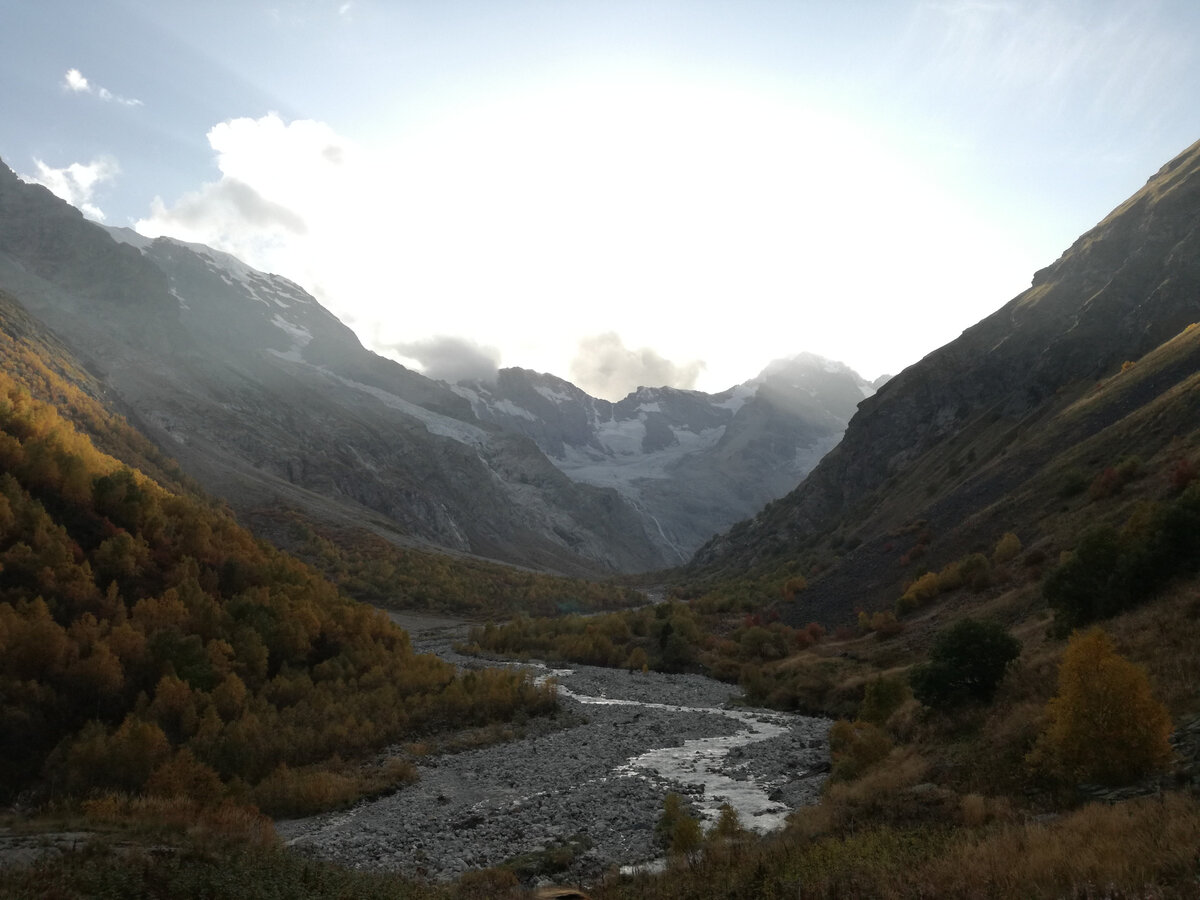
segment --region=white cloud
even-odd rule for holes
[[[87,79],[81,73],[78,69],[71,69],[66,72],[64,85],[67,89],[76,92],[90,92],[91,88]]]
[[[221,177],[170,203],[158,198],[137,231],[207,243],[301,283],[380,352],[449,336],[502,351],[498,362],[563,375],[575,364],[593,392],[619,395],[640,383],[721,390],[755,375],[767,361],[807,349],[847,363],[868,376],[901,369],[1018,293],[1037,264],[972,216],[961,202],[874,134],[792,98],[743,94],[724,87],[631,79],[566,86],[457,112],[367,151],[319,121],[285,121],[276,114],[221,122],[208,133]]]
[[[235,254],[254,266],[291,275],[320,295],[320,286],[328,277],[328,237],[355,225],[344,218],[351,213],[350,187],[342,177],[351,145],[322,123],[299,120],[286,125],[278,115],[272,113],[259,119],[236,119],[218,124],[208,132],[209,143],[217,153],[217,165],[222,177],[168,204],[156,196],[149,216],[135,223],[138,231],[148,236],[168,235],[185,240],[205,243]]]
[[[64,89],[76,93],[84,93],[93,95],[106,102],[113,102],[127,106],[141,106],[145,104],[139,99],[128,98],[115,94],[106,88],[93,85],[78,69],[72,68],[65,73],[63,84]]]
[[[104,221],[105,213],[92,202],[96,188],[114,179],[120,172],[117,162],[110,158],[99,158],[87,164],[77,163],[61,168],[53,168],[40,159],[34,158],[37,175],[20,175],[24,181],[44,186],[57,196],[79,209],[88,217],[97,221]]]
[[[570,364],[570,380],[592,395],[615,401],[622,399],[640,386],[657,387],[666,385],[687,389],[694,388],[698,376],[705,367],[702,361],[692,361],[679,365],[667,360],[649,347],[632,350],[626,347],[617,332],[608,332],[603,334],[585,337],[579,341],[577,354]]]
[[[466,380],[475,380],[494,383],[498,372],[500,352],[497,348],[484,346],[462,338],[447,336],[437,336],[427,340],[396,344],[391,348],[402,357],[418,362],[423,373],[429,377],[453,383]]]

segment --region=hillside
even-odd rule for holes
[[[345,765],[406,737],[454,731],[553,708],[553,696],[512,671],[480,671],[465,677],[434,657],[413,654],[406,634],[377,612],[350,600],[305,565],[254,539],[224,510],[190,491],[172,490],[98,449],[55,407],[33,398],[26,384],[55,393],[73,419],[102,423],[113,444],[127,437],[135,452],[146,448],[127,427],[38,358],[36,333],[14,337],[11,327],[2,335],[7,370],[0,375],[0,715],[4,765],[0,794],[37,802],[79,800],[103,788],[166,798],[185,796],[194,812],[227,800],[282,811],[347,802],[364,791],[385,788],[407,777],[402,759],[367,770]]]
[[[691,570],[702,584],[750,576],[766,586],[799,572],[811,578],[802,606],[784,614],[794,621],[845,621],[855,610],[888,607],[923,568],[937,568],[968,553],[989,550],[1005,532],[1015,531],[1026,545],[1051,556],[1074,545],[1079,525],[1092,514],[1064,487],[1067,481],[1090,481],[1125,458],[1136,457],[1147,476],[1160,479],[1197,447],[1196,374],[1200,367],[1200,342],[1186,327],[1200,319],[1200,145],[1194,145],[1163,167],[1142,189],[1071,246],[1056,263],[1037,273],[1030,288],[956,339],[899,374],[860,406],[842,441],[794,492],[705,545],[697,554]]]

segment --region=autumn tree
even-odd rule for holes
[[[1154,698],[1145,669],[1118,655],[1108,635],[1098,627],[1072,635],[1059,669],[1059,690],[1047,707],[1048,724],[1030,761],[1076,780],[1122,785],[1166,766],[1171,757],[1171,720],[1165,707]]]

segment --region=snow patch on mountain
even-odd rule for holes
[[[313,337],[311,332],[307,329],[284,319],[277,313],[270,321],[293,339],[293,351],[297,353],[310,343]]]
[[[597,435],[608,455],[602,455],[584,448],[567,446],[563,457],[551,459],[564,473],[574,480],[600,487],[612,487],[627,498],[637,499],[642,495],[637,483],[650,479],[665,479],[671,477],[671,470],[682,458],[714,448],[725,432],[724,426],[695,432],[676,429],[677,444],[649,454],[641,450],[646,427],[640,419],[608,424],[617,426],[603,428]]]
[[[753,381],[735,386],[729,392],[729,398],[722,400],[718,400],[714,397],[713,403],[715,407],[728,410],[735,413],[747,402],[755,397],[757,392],[757,386]]]
[[[555,390],[545,385],[534,385],[534,390],[539,394],[557,405],[567,404],[576,402],[576,398],[565,392]]]
[[[488,437],[487,432],[483,429],[457,419],[434,412],[411,402],[383,389],[347,378],[328,371],[328,376],[346,386],[373,396],[385,405],[408,415],[420,421],[430,433],[449,438],[464,444],[477,447],[486,445]]]
[[[494,407],[497,411],[513,416],[526,419],[530,421],[536,421],[537,417],[530,411],[505,398],[495,402]]]

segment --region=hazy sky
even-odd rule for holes
[[[869,377],[902,369],[1016,295],[1032,276],[1200,134],[1200,4],[1193,2],[977,0],[653,2],[649,0],[231,2],[6,0],[0,39],[0,158],[25,178],[40,181],[99,221],[211,244],[299,282],[357,331],[366,345],[446,378],[512,365],[554,372],[604,396],[619,396],[641,382],[719,390],[754,376],[772,359],[806,350],[844,361]]]

